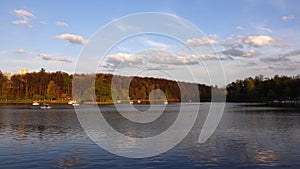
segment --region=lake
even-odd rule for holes
[[[242,103],[227,103],[220,123],[214,134],[203,144],[198,143],[198,138],[210,103],[201,103],[196,122],[189,134],[174,148],[167,152],[153,157],[133,159],[114,155],[104,150],[92,141],[83,130],[71,105],[51,105],[52,109],[43,110],[29,105],[0,105],[0,168],[243,168],[300,168],[300,109],[296,107],[275,107],[258,104]],[[167,129],[177,117],[180,104],[173,103],[166,105],[166,111],[152,124],[134,125],[121,117],[112,105],[104,105],[100,108],[107,122],[120,132],[133,137],[148,137],[156,135]],[[129,151],[131,150],[120,142],[120,151]],[[137,109],[147,110],[149,105],[136,105]],[[91,112],[90,108],[80,104],[79,108]]]

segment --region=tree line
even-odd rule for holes
[[[139,100],[137,99],[145,100],[149,99],[150,94],[153,90],[157,99],[163,99],[161,92],[163,92],[167,100],[174,101],[209,101],[211,97],[211,91],[213,87],[201,84],[197,84],[156,78],[144,77],[130,77],[118,76],[110,74],[104,74],[100,73],[94,74],[76,74],[74,75],[59,71],[51,73],[42,68],[39,72],[33,72],[22,75],[14,75],[9,79],[0,72],[0,100],[64,100],[66,101],[74,98],[73,94],[80,96],[80,101],[99,101],[105,102],[115,100]],[[77,85],[76,91],[72,91],[72,84]]]
[[[276,75],[272,78],[265,78],[261,75],[254,78],[250,77],[243,80],[238,80],[227,85],[227,101],[242,102],[259,102],[263,101],[284,100],[288,100],[299,99],[300,95],[300,75],[291,77],[285,76],[280,76]]]
[[[144,77],[127,77],[101,73],[93,74],[70,74],[59,71],[51,73],[42,68],[39,72],[33,72],[22,75],[14,75],[9,79],[0,72],[0,100],[61,100],[66,101],[74,98],[73,94],[80,97],[80,101],[90,101],[105,102],[115,100],[148,100],[151,92],[155,90],[154,95],[156,99],[166,99],[170,101],[211,101],[211,89],[216,89],[220,94],[224,94],[224,90],[202,84],[197,84],[156,78]],[[226,89],[227,93],[227,101],[240,102],[256,102],[278,100],[282,100],[299,99],[300,95],[300,75],[291,77],[275,75],[273,78],[265,78],[261,75],[253,77],[249,77],[243,80],[238,80],[227,85]],[[72,81],[75,86],[76,91],[72,91]],[[161,92],[165,93],[163,98]]]
[[[3,76],[0,70],[0,100],[17,100],[24,99],[41,100],[45,99],[49,100],[60,99],[67,99],[71,96],[72,90],[72,76],[60,71],[53,73],[49,73],[44,69],[42,69],[38,72],[27,73],[23,75],[14,75],[9,79]]]

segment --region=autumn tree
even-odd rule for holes
[[[47,90],[47,96],[46,94],[47,99],[52,100],[56,98],[56,96],[57,86],[53,80],[51,80],[48,85]]]

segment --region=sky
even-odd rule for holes
[[[220,78],[207,75],[204,64],[213,72],[218,69],[222,69],[227,83],[240,79],[261,74],[268,78],[277,75],[297,76],[300,71],[300,1],[296,0],[236,0],[220,1],[216,0],[198,1],[163,1],[159,0],[147,1],[130,0],[126,1],[76,1],[70,0],[62,1],[2,0],[0,4],[0,71],[15,73],[23,67],[27,67],[30,72],[37,71],[44,67],[48,72],[57,71],[62,71],[70,73],[74,73],[82,52],[102,29],[122,17],[147,12],[155,12],[167,14],[181,18],[197,27],[203,33],[203,37],[191,37],[180,41],[173,38],[155,34],[147,34],[132,36],[114,45],[105,56],[100,56],[98,71],[119,73],[125,75],[136,74],[144,68],[148,68],[139,75],[146,76],[168,77],[161,74],[170,72],[177,75],[180,81],[189,81],[182,70],[187,66],[198,79],[197,82],[214,85],[224,85],[223,81],[212,81],[208,78]],[[191,48],[204,49],[197,57]],[[125,25],[118,30],[131,29],[130,25]],[[140,22],[152,22],[146,20]]]

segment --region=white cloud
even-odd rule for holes
[[[245,29],[241,26],[236,26],[236,29],[239,30],[243,30]]]
[[[200,38],[195,38],[189,39],[186,41],[186,45],[192,47],[205,46],[210,45],[214,45],[220,43],[217,40],[203,37],[204,38],[198,39]]]
[[[26,25],[31,28],[31,25],[29,24],[29,20],[26,18],[22,20],[18,20],[12,21],[12,23],[17,25],[22,24]]]
[[[70,25],[65,22],[61,21],[57,21],[55,24],[57,25],[55,26],[68,27],[70,27],[68,26]]]
[[[135,26],[129,25],[131,24],[124,23],[118,20],[115,20],[117,21],[113,23],[115,27],[121,31],[130,31],[139,30],[140,28]]]
[[[117,53],[115,54],[111,54],[106,56],[105,60],[107,64],[105,67],[114,69],[118,68],[127,67],[132,67],[132,64],[139,65],[143,64],[144,56],[140,55],[124,53]]]
[[[118,53],[116,54],[112,54],[107,56],[108,61],[109,60],[112,60],[120,62],[126,61],[127,59],[128,58],[133,55],[125,53]]]
[[[15,9],[14,11],[15,15],[22,17],[34,17],[34,15],[30,12],[23,9],[18,9],[20,10]]]
[[[89,42],[81,36],[80,35],[72,34],[61,34],[56,36],[57,39],[66,40],[70,42],[70,43],[77,44],[85,45]]]
[[[187,63],[187,59],[181,58],[181,59],[176,55],[173,54],[166,51],[158,50],[146,50],[138,54],[145,56],[147,59],[147,63],[164,64],[166,64],[181,65],[185,63],[183,62]]]
[[[67,62],[68,63],[72,63],[72,60],[71,60],[67,58],[56,58],[57,61]]]
[[[18,10],[16,9],[15,8],[14,13],[17,17],[21,17],[23,19],[17,20],[12,21],[12,23],[18,25],[22,24],[28,26],[29,28],[33,27],[30,25],[30,20],[35,17],[31,12],[21,9]]]
[[[175,54],[162,50],[150,49],[148,49],[134,54],[122,53],[111,54],[106,56],[105,61],[107,63],[104,67],[113,69],[117,68],[139,66],[147,67],[148,66],[153,67],[153,65],[164,66],[173,65],[177,66],[190,65],[200,64],[198,63],[202,60],[205,61],[209,60],[213,60],[226,59],[223,57],[219,57],[213,54],[207,55],[184,54]]]
[[[58,57],[51,55],[43,53],[39,53],[30,51],[27,51],[23,49],[18,49],[10,51],[13,53],[22,54],[27,54],[32,56],[36,56],[40,57],[44,60],[52,60],[65,62],[69,63],[73,63],[71,62],[73,61],[67,58],[62,57]]]
[[[268,36],[260,35],[258,36],[249,36],[243,40],[243,43],[246,44],[250,45],[254,47],[260,47],[264,46],[271,45],[276,42],[275,41],[272,37]]]
[[[285,21],[291,20],[296,18],[292,15],[288,15],[286,16],[282,16],[282,18],[281,19]]]
[[[184,56],[195,61],[200,61],[215,60],[224,60],[225,58],[221,56],[219,56],[215,54],[198,55],[193,54],[188,54],[190,55],[181,55],[181,57]]]
[[[17,50],[12,50],[13,53],[22,54],[26,53],[27,52],[23,49],[15,49]]]
[[[42,59],[47,60],[53,60],[65,62],[70,63],[72,63],[72,60],[66,58],[58,57],[52,55],[41,53],[36,53],[36,55],[41,57]]]
[[[41,53],[37,53],[36,55],[41,57],[42,59],[47,60],[54,60],[54,57],[48,54]]]
[[[146,39],[148,40],[144,40],[143,42],[148,45],[152,47],[163,48],[168,48],[169,46],[169,45],[159,42],[157,42],[152,40]]]
[[[255,28],[261,32],[270,33],[274,32],[272,30],[272,29],[262,26],[259,26]]]

